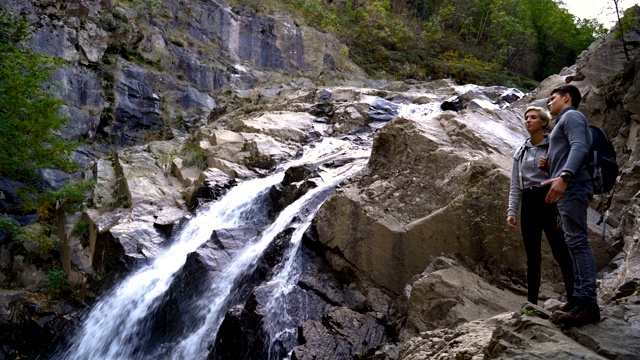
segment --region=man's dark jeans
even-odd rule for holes
[[[596,276],[596,264],[594,254],[588,240],[587,223],[587,211],[589,200],[593,193],[591,181],[590,180],[581,182],[572,182],[563,195],[558,203],[558,210],[560,214],[566,242],[572,257],[574,273],[574,296],[584,302],[593,303],[597,303]]]

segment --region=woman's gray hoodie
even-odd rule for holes
[[[523,145],[515,152],[511,176],[509,199],[508,215],[517,216],[523,189],[530,187],[540,187],[542,182],[549,179],[549,174],[538,168],[538,163],[541,157],[547,156],[549,145],[549,140],[546,134],[543,140],[535,146],[531,144],[530,139],[527,139]]]

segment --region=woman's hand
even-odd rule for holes
[[[548,163],[548,157],[546,156],[544,156],[540,158],[538,164],[538,168],[547,173],[550,171]]]
[[[516,228],[517,222],[516,216],[510,215],[508,216],[507,217],[507,224],[509,228],[514,229]]]

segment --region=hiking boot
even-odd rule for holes
[[[578,305],[578,300],[573,298],[570,298],[563,304],[564,305],[557,310],[560,311],[564,313],[569,312],[575,307]]]
[[[557,322],[562,325],[566,327],[578,327],[594,323],[600,321],[600,311],[597,303],[579,303],[568,312],[564,313],[558,317]]]
[[[575,298],[568,298],[568,300],[559,308],[553,311],[550,317],[550,321],[554,324],[559,325],[561,324],[560,320],[559,320],[562,315],[569,312],[579,304],[579,300]]]

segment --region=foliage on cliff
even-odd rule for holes
[[[42,168],[58,168],[69,173],[78,165],[71,157],[71,153],[76,143],[59,137],[56,133],[66,121],[59,113],[62,102],[55,97],[55,88],[51,80],[53,72],[61,61],[33,51],[25,45],[30,33],[26,20],[10,12],[0,11],[0,175],[23,183],[17,190],[22,200],[21,205],[23,213],[38,213],[39,221],[45,226],[35,226],[23,231],[16,221],[4,214],[0,214],[0,229],[6,231],[11,239],[19,243],[36,243],[43,254],[55,248],[55,238],[51,236],[50,228],[47,224],[56,208],[62,206],[64,210],[77,208],[83,201],[88,190],[93,186],[92,182],[69,183],[55,191],[38,189],[36,170]]]
[[[343,1],[299,0],[269,1],[235,0],[238,4],[258,10],[285,5],[287,10],[302,17],[307,24],[335,34],[349,45],[353,59],[372,76],[424,80],[451,77],[462,83],[474,83],[482,85],[511,85],[530,88],[543,79],[574,63],[578,54],[589,46],[604,30],[601,25],[590,20],[577,19],[552,0],[477,0],[469,1],[447,0],[347,0]]]
[[[50,80],[57,61],[42,54],[34,52],[23,44],[28,39],[29,30],[25,20],[7,12],[0,12],[0,175],[19,180],[32,179],[37,168],[46,167],[57,167],[68,172],[75,166],[69,155],[74,144],[58,137],[55,133],[63,124],[65,120],[57,113],[62,103],[54,95]]]

